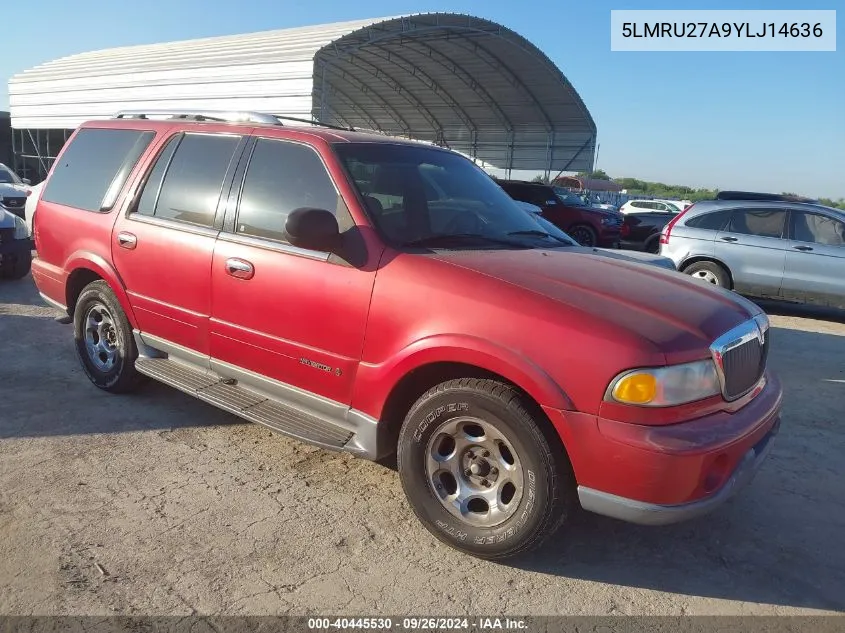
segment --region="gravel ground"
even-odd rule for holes
[[[394,471],[379,465],[309,447],[248,424],[167,387],[151,384],[132,396],[111,396],[92,387],[78,366],[69,327],[56,322],[28,279],[0,284],[0,614],[309,614],[374,615],[511,613],[516,614],[783,614],[845,611],[845,439],[840,412],[845,400],[845,318],[841,313],[766,305],[774,324],[772,362],[786,386],[784,421],[777,445],[752,487],[712,516],[686,524],[662,528],[637,527],[586,514],[542,551],[508,565],[482,562],[453,551],[432,538],[413,518]]]

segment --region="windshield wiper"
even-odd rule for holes
[[[454,234],[438,234],[404,242],[402,246],[411,247],[420,247],[435,246],[452,242],[473,242],[471,241],[521,248],[532,248],[531,246],[522,242],[493,237],[474,233],[458,233]]]
[[[549,238],[553,239],[565,245],[571,245],[568,241],[541,230],[531,229],[527,230],[523,230],[510,232],[506,235],[513,236],[533,236]]]

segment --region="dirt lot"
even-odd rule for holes
[[[845,317],[830,312],[766,307],[773,313],[773,364],[786,385],[784,421],[778,444],[752,487],[712,517],[668,528],[644,528],[586,515],[543,551],[510,565],[481,562],[452,551],[431,537],[414,519],[404,499],[396,473],[382,466],[308,447],[250,425],[167,387],[152,384],[133,396],[114,397],[94,389],[80,370],[72,347],[71,330],[52,319],[57,313],[42,304],[30,280],[0,283],[0,614],[317,614],[368,615],[509,613],[516,614],[777,614],[845,610],[845,428],[841,414],[845,399]]]

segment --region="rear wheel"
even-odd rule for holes
[[[716,262],[706,261],[691,264],[685,267],[683,271],[695,279],[721,287],[730,289],[730,278],[726,269]]]
[[[120,393],[131,391],[140,381],[140,375],[135,371],[134,363],[138,353],[130,324],[116,297],[105,281],[98,280],[85,287],[77,300],[74,311],[74,330],[77,353],[85,373],[96,386],[109,392]]]
[[[644,248],[645,252],[653,254],[658,254],[660,249],[659,235],[655,235],[655,236],[646,241]]]
[[[569,228],[568,235],[582,246],[591,247],[596,246],[598,240],[595,230],[591,227],[587,225],[577,225]]]
[[[492,380],[458,379],[440,384],[423,395],[409,411],[400,434],[398,450],[398,466],[402,485],[414,511],[426,528],[439,539],[453,547],[478,557],[492,559],[509,557],[537,547],[555,532],[577,507],[574,479],[569,462],[559,441],[547,436],[524,399],[513,387]]]
[[[27,250],[15,255],[5,256],[0,264],[0,278],[16,280],[24,278],[30,272],[32,261],[31,251]]]

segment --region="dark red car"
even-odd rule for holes
[[[596,246],[601,247],[618,248],[621,240],[622,217],[619,213],[592,207],[583,202],[573,194],[566,200],[561,198],[552,186],[539,183],[511,180],[497,180],[498,184],[515,200],[532,204],[540,208],[542,217],[568,234],[581,245],[591,247]]]
[[[502,558],[533,548],[582,508],[637,523],[660,525],[712,511],[751,479],[769,451],[780,422],[782,385],[767,369],[768,320],[758,307],[737,295],[691,280],[686,275],[584,251],[519,208],[484,172],[458,153],[414,142],[314,126],[289,127],[268,114],[133,113],[83,124],[54,163],[35,213],[33,278],[45,301],[70,314],[81,366],[95,386],[110,392],[127,392],[151,377],[233,414],[325,448],[377,459],[397,453],[399,476],[412,508],[429,531],[454,547],[481,557]]]

